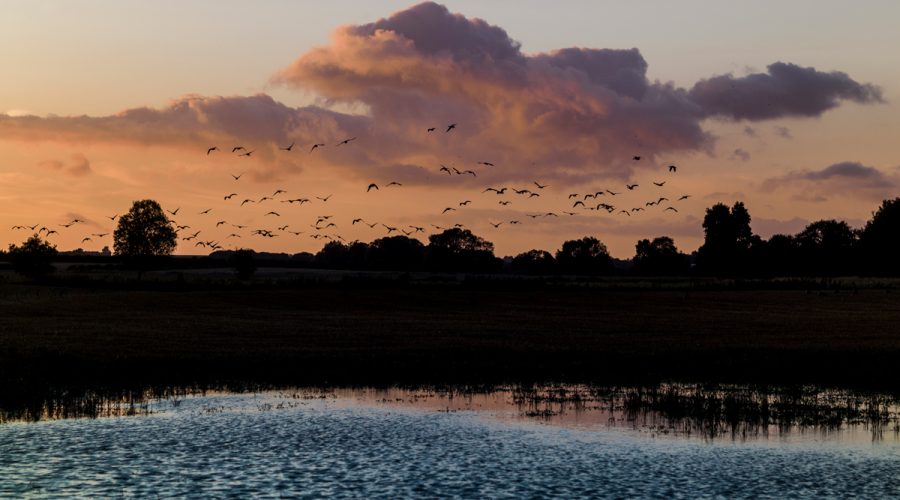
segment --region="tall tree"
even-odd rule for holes
[[[900,275],[900,229],[900,198],[896,198],[884,201],[860,233],[860,248],[866,273],[878,275]]]
[[[561,272],[575,274],[606,274],[612,272],[612,260],[606,246],[596,238],[587,236],[581,239],[565,241],[556,254],[557,267]]]
[[[636,273],[648,275],[672,275],[683,274],[687,272],[687,256],[678,251],[673,239],[663,235],[651,241],[646,239],[638,241],[636,245],[636,253],[633,261]]]
[[[160,206],[156,201],[147,199],[134,202],[130,210],[119,218],[118,226],[114,232],[114,254],[129,258],[137,258],[169,255],[175,250],[177,242],[177,234],[173,222],[169,220]]]

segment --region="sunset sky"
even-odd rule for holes
[[[126,212],[134,199],[153,198],[170,210],[181,208],[174,219],[224,246],[283,252],[318,251],[324,240],[310,238],[318,215],[332,215],[337,227],[319,233],[367,242],[388,234],[381,224],[402,228],[462,225],[495,243],[497,255],[512,255],[533,248],[555,251],[565,239],[596,236],[620,259],[633,256],[636,239],[668,235],[687,253],[701,244],[704,209],[717,202],[745,201],[757,234],[795,233],[814,220],[838,217],[859,228],[884,198],[900,196],[900,29],[900,3],[893,1],[761,1],[736,6],[726,2],[525,1],[369,2],[4,1],[0,27],[0,244],[19,242],[31,234],[10,226],[39,224],[60,231],[49,239],[61,249],[112,247],[112,236],[83,238],[115,229],[109,217]],[[613,190],[586,205],[614,204],[616,213],[573,208],[569,194]],[[179,242],[178,254],[206,253],[191,242]],[[441,165],[476,172],[477,176],[440,173]],[[241,200],[271,196],[278,188],[288,193],[240,207]],[[275,239],[251,235],[256,227],[275,231]],[[235,145],[255,151],[249,158],[230,152]],[[483,192],[486,187],[509,187],[504,195]],[[512,188],[538,192],[539,198],[514,194]],[[301,205],[280,202],[298,197],[312,200]],[[660,206],[644,207],[661,196],[670,199]],[[358,216],[377,225],[350,224]],[[87,223],[60,227],[75,217]],[[527,217],[553,211],[560,217]],[[284,225],[302,235],[275,230]],[[365,192],[374,181],[381,189]]]

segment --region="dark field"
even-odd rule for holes
[[[889,289],[829,290],[700,290],[538,285],[512,282],[500,286],[375,283],[283,287],[163,287],[159,289],[105,288],[16,284],[0,285],[0,406],[25,399],[90,390],[113,391],[139,387],[277,385],[495,384],[499,383],[574,382],[635,385],[669,381],[779,385],[808,384],[900,393],[897,361],[900,357],[900,294]]]

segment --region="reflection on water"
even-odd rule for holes
[[[681,439],[709,429],[689,418],[691,407],[720,408],[723,416],[764,404],[725,403],[729,389],[702,401],[690,394],[696,388],[680,387],[673,397],[668,387],[642,391],[568,387],[530,389],[512,388],[490,391],[376,389],[298,390],[251,393],[211,393],[145,401],[142,417],[52,420],[0,425],[0,497],[245,496],[461,497],[465,498],[536,497],[885,497],[900,495],[900,444],[893,430],[874,443],[868,430],[863,440],[847,439],[848,423],[840,424],[844,430],[792,432],[776,425],[777,439]],[[838,410],[822,410],[815,421],[829,420],[834,412],[868,418],[871,402],[850,403],[844,397]],[[661,412],[635,408],[637,396],[667,408],[674,396],[682,416],[663,417]],[[774,396],[767,403],[770,415],[794,415],[796,401],[788,396]],[[804,397],[803,405],[830,404],[821,393]],[[866,421],[852,425],[865,429]]]
[[[590,428],[606,427],[623,428],[653,435],[695,436],[708,440],[726,438],[744,440],[776,436],[780,438],[812,433],[820,437],[881,440],[900,439],[900,399],[883,395],[819,389],[812,387],[764,390],[745,386],[707,386],[687,384],[665,384],[652,387],[612,387],[581,385],[563,385],[415,388],[306,388],[266,392],[277,397],[261,410],[290,408],[293,400],[330,399],[344,405],[406,407],[445,412],[474,411],[497,419],[532,420],[547,424]],[[105,395],[91,394],[48,400],[12,411],[0,409],[0,422],[149,415],[170,408],[177,408],[187,398],[223,393],[219,391],[208,392],[197,388],[167,388],[161,390]]]

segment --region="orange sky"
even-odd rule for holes
[[[10,226],[40,224],[60,231],[50,239],[61,249],[112,247],[111,237],[90,236],[113,231],[111,216],[125,212],[135,199],[154,198],[169,210],[180,208],[174,220],[225,246],[289,252],[317,251],[324,240],[311,238],[317,216],[332,215],[337,226],[322,234],[369,241],[387,234],[381,223],[400,228],[464,225],[495,244],[498,255],[511,255],[533,248],[555,251],[565,239],[598,236],[618,258],[631,257],[636,240],[669,234],[685,252],[701,244],[703,210],[715,202],[745,201],[757,233],[795,232],[814,219],[839,218],[860,226],[884,197],[900,196],[896,139],[900,124],[892,99],[899,82],[887,73],[879,80],[847,70],[861,65],[844,54],[835,54],[834,63],[785,59],[774,53],[760,68],[726,67],[677,84],[648,77],[656,64],[641,49],[592,47],[528,52],[517,41],[522,34],[504,31],[503,19],[481,20],[436,4],[419,4],[391,14],[390,9],[357,23],[335,26],[329,39],[296,50],[275,69],[255,75],[262,88],[199,95],[187,87],[164,105],[137,95],[117,113],[99,112],[81,116],[28,114],[27,87],[0,91],[0,184],[0,237],[8,243],[22,241],[29,232],[9,230]],[[614,213],[573,208],[569,195],[608,190],[599,201],[616,206]],[[241,200],[271,196],[276,189],[288,191],[272,200],[240,206]],[[276,231],[275,239],[251,235],[256,227]],[[190,242],[183,242],[177,253],[203,253]],[[477,174],[449,175],[439,170],[442,165]],[[256,152],[247,158],[230,151],[240,145]],[[509,187],[504,195],[483,192],[486,187]],[[380,224],[373,228],[350,222],[357,217]],[[529,189],[540,197],[511,194],[512,189]],[[670,198],[659,207],[644,204],[662,197]],[[62,228],[72,217],[87,223]],[[302,206],[281,201],[308,197]],[[284,225],[301,235],[275,230]],[[310,154],[312,143],[326,144]],[[365,192],[372,181],[381,189]],[[61,80],[59,91],[72,92]],[[528,217],[551,212],[560,216]]]

